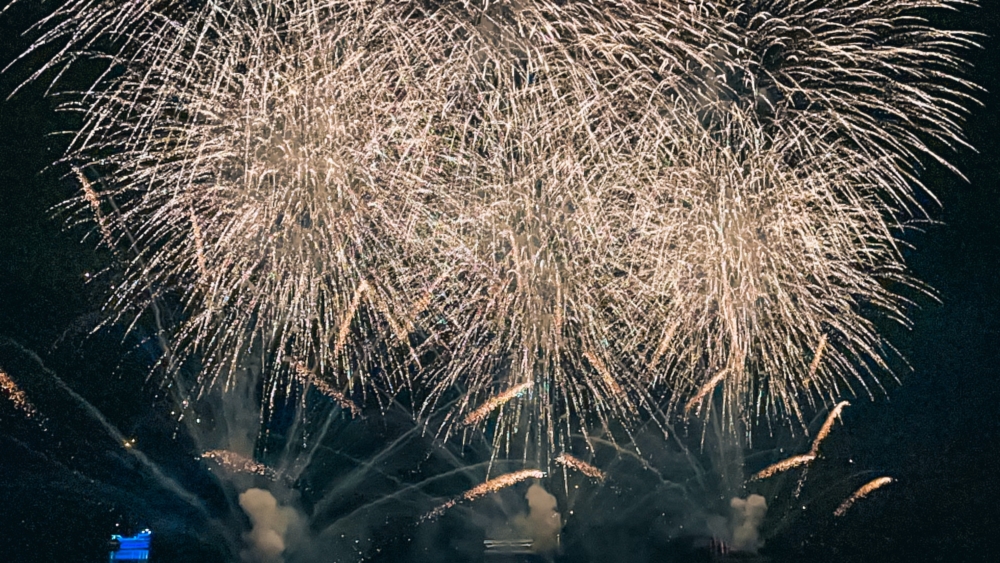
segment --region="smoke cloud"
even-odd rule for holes
[[[274,496],[264,489],[251,488],[239,495],[239,504],[250,519],[253,527],[244,537],[248,545],[240,554],[245,563],[284,563],[284,557],[290,532],[301,529],[304,520],[294,508],[279,505]]]
[[[525,496],[529,505],[529,513],[516,518],[514,522],[516,528],[533,540],[532,548],[536,553],[545,554],[553,554],[559,549],[559,535],[562,527],[561,516],[557,509],[557,502],[555,497],[549,493],[539,484],[535,483],[531,485]]]
[[[730,505],[732,510],[730,522],[731,528],[730,548],[735,551],[755,552],[764,544],[759,535],[759,529],[767,512],[767,504],[764,496],[753,494],[744,499],[736,497],[731,499]]]

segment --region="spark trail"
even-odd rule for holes
[[[492,398],[487,401],[466,416],[463,420],[463,424],[468,425],[474,425],[480,423],[492,412],[527,391],[532,387],[532,382],[526,382],[515,386]]]
[[[18,410],[25,416],[29,418],[35,418],[39,413],[32,403],[28,400],[27,396],[2,368],[0,368],[0,390],[13,405]]]
[[[260,463],[232,451],[226,450],[211,450],[204,452],[201,456],[202,459],[210,460],[231,471],[260,475],[272,479],[276,479],[278,475],[274,470]]]
[[[590,464],[579,459],[567,453],[561,453],[553,460],[558,464],[570,469],[578,471],[591,478],[602,482],[606,476],[604,472]]]
[[[856,501],[864,498],[872,492],[880,488],[893,482],[892,477],[880,477],[869,482],[861,487],[843,502],[834,512],[834,516],[841,517],[847,512]]]
[[[805,465],[813,461],[817,457],[811,453],[809,454],[797,455],[778,462],[768,467],[753,475],[750,480],[760,480],[769,478],[779,473],[798,467]]]
[[[357,417],[361,416],[362,412],[361,408],[352,400],[336,389],[329,383],[318,376],[301,361],[293,361],[293,369],[303,383],[309,384],[322,394],[328,397],[344,410],[350,413],[351,417]]]
[[[446,511],[462,501],[472,501],[486,495],[514,485],[528,479],[543,479],[547,475],[539,470],[522,470],[502,475],[487,481],[467,491],[462,495],[443,504],[423,516],[422,521],[432,520],[439,517]]]
[[[848,401],[841,401],[831,410],[813,441],[810,453],[813,455],[818,455],[819,447],[831,431],[835,422],[840,416],[844,408],[851,405]]]

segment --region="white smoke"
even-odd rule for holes
[[[283,563],[288,540],[290,532],[300,530],[304,523],[301,515],[293,507],[281,506],[270,492],[252,487],[239,495],[239,504],[251,520],[253,527],[244,537],[249,547],[241,552],[242,559],[247,563]]]
[[[529,514],[516,517],[514,523],[516,528],[533,540],[532,547],[533,552],[549,555],[555,553],[559,547],[559,537],[562,526],[561,516],[557,509],[557,502],[555,497],[547,492],[540,484],[536,483],[530,486],[525,497],[528,501],[529,507]]]
[[[756,552],[763,544],[758,533],[767,511],[767,503],[763,496],[756,494],[752,494],[745,499],[735,497],[731,499],[730,505],[732,510],[730,522],[731,536],[729,540],[729,547],[734,551]]]

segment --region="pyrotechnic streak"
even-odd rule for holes
[[[462,495],[439,506],[425,515],[421,520],[425,521],[439,517],[446,511],[462,501],[472,501],[491,493],[497,492],[503,489],[532,478],[539,479],[545,478],[546,474],[539,470],[522,470],[502,475],[487,481],[467,491]]]
[[[804,467],[796,483],[796,486],[793,492],[793,497],[797,499],[801,494],[805,484],[808,475],[809,467],[808,465]]]
[[[612,375],[604,363],[594,354],[589,350],[583,351],[583,356],[600,375],[604,383],[611,392],[612,395],[620,400],[624,400],[624,392],[622,388]]]
[[[457,504],[461,498],[456,498],[458,499],[453,499],[437,507],[433,510],[424,515],[421,519],[421,521],[433,520],[441,516],[445,512]]]
[[[698,393],[685,405],[684,412],[687,416],[696,406],[700,409],[700,405],[703,399],[713,391],[716,387],[726,376],[729,370],[728,368],[723,368],[699,389]]]
[[[362,414],[361,408],[357,404],[327,382],[318,376],[302,361],[293,361],[292,365],[295,372],[303,382],[307,383],[313,386],[316,390],[330,398],[344,410],[349,412],[352,417],[356,417]]]
[[[466,416],[463,420],[463,424],[467,426],[475,425],[481,423],[491,412],[512,400],[531,388],[533,382],[526,382],[515,386],[491,398]]]
[[[111,233],[107,225],[101,209],[100,199],[91,182],[86,176],[83,171],[78,168],[74,167],[73,171],[81,185],[81,188],[84,194],[84,199],[90,207],[92,213],[100,231],[102,242],[110,249],[115,249]]]
[[[827,344],[827,334],[824,333],[821,338],[816,348],[814,357],[809,367],[808,378],[810,381],[815,374],[822,358],[823,353]]]
[[[369,296],[369,300],[372,304],[382,315],[384,319],[389,325],[399,342],[404,343],[408,342],[410,333],[412,332],[412,324],[407,321],[407,328],[400,324],[385,298],[368,285],[367,290]]]
[[[590,464],[579,459],[567,453],[562,453],[553,460],[562,466],[576,470],[591,478],[601,481],[605,479],[606,475],[604,472]]]
[[[655,368],[655,367],[666,352],[670,345],[676,331],[680,327],[680,322],[675,322],[669,326],[669,327],[665,332],[649,363],[650,368]]]
[[[410,309],[410,315],[407,322],[411,332],[414,324],[422,313],[429,307],[435,296],[434,292],[437,288],[446,278],[448,274],[443,274],[431,282],[429,287],[425,290],[423,296],[412,305]]]
[[[760,480],[765,479],[782,472],[807,464],[814,460],[817,456],[810,454],[797,455],[778,462],[762,470],[751,477],[750,480]]]
[[[340,327],[333,350],[335,356],[341,352],[349,334],[351,323],[364,296],[365,292],[369,291],[369,286],[366,281],[362,281],[355,290],[354,294],[351,300],[350,305],[347,311],[341,319]]]
[[[471,501],[479,498],[487,494],[496,492],[531,478],[542,479],[547,475],[542,471],[538,470],[521,470],[514,472],[502,475],[487,481],[471,489],[463,494],[461,498],[467,501]]]
[[[230,450],[211,450],[203,453],[200,458],[215,462],[231,471],[245,473],[249,473],[263,476],[273,479],[277,479],[277,473],[272,469],[262,464]]]
[[[199,225],[193,209],[189,208],[189,217],[192,229],[192,233],[195,246],[198,271],[201,275],[203,279],[207,277],[207,269],[205,260],[204,241],[201,229]]]
[[[819,457],[819,448],[824,439],[828,436],[836,419],[840,417],[843,408],[851,405],[848,401],[841,401],[830,411],[822,426],[813,441],[809,455]],[[808,473],[809,468],[808,466],[803,469],[800,475],[793,493],[793,498],[798,498],[803,490]]]
[[[9,401],[28,418],[34,417],[38,414],[36,409],[28,399],[26,394],[16,384],[4,370],[0,369],[0,389],[6,396]]]
[[[810,452],[813,456],[818,455],[819,448],[824,439],[829,435],[837,418],[839,418],[843,409],[851,404],[847,401],[841,401],[831,410],[814,440]]]
[[[834,516],[840,517],[844,515],[856,501],[865,497],[872,492],[894,481],[891,477],[881,477],[871,481],[860,488],[843,502],[834,512]]]

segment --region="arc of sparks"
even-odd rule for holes
[[[261,463],[255,461],[233,451],[220,449],[207,451],[200,455],[201,459],[212,461],[232,471],[260,475],[273,479],[277,479],[277,473],[272,469]]]
[[[797,455],[778,462],[769,466],[752,476],[750,480],[752,481],[765,479],[777,474],[809,463],[814,460],[816,456],[810,453],[810,454]]]
[[[830,412],[813,442],[810,453],[815,456],[818,455],[818,449],[823,440],[828,436],[832,429],[835,420],[840,417],[842,410],[851,404],[847,401],[840,401]]]
[[[673,338],[674,334],[680,325],[679,320],[670,326],[665,332],[652,358],[648,364],[651,368],[655,366],[666,352]]]
[[[542,471],[533,469],[517,471],[499,476],[474,487],[461,495],[437,507],[425,515],[421,520],[425,521],[439,517],[447,510],[462,501],[472,501],[486,495],[514,485],[531,478],[540,479],[545,478],[546,474]]]
[[[350,330],[351,320],[355,315],[360,304],[361,300],[365,293],[369,290],[369,286],[366,280],[362,280],[355,290],[348,310],[341,321],[340,326],[333,350],[334,356],[338,355],[345,345]]]
[[[686,416],[696,407],[700,408],[703,399],[714,390],[717,385],[723,380],[729,371],[728,367],[721,370],[699,389],[698,393],[685,405],[684,412]]]
[[[405,327],[399,323],[385,299],[377,292],[372,291],[369,300],[381,314],[385,320],[390,326],[390,328],[400,342],[405,345],[409,343],[409,335],[412,331],[412,323],[408,323]],[[342,325],[341,331],[344,330]]]
[[[819,456],[818,450],[820,445],[829,434],[835,421],[841,414],[843,409],[851,404],[847,401],[840,401],[830,412],[812,444],[809,454],[815,457]],[[800,476],[793,494],[794,498],[798,498],[802,491],[808,472],[808,467],[806,467]]]
[[[100,231],[102,240],[109,249],[114,249],[112,236],[102,213],[98,194],[94,189],[92,183],[86,176],[80,168],[73,167],[73,171],[81,185],[84,195],[85,200],[91,208]]]
[[[870,493],[880,488],[893,482],[892,477],[880,477],[869,482],[861,487],[843,502],[834,512],[834,516],[839,517],[843,516],[847,511],[856,501],[866,497]]]
[[[320,378],[300,360],[293,362],[292,366],[297,375],[305,382],[310,384],[320,392],[330,398],[335,402],[343,409],[349,412],[352,418],[362,415],[361,409],[357,404],[327,382]]]
[[[827,344],[828,338],[827,334],[823,333],[821,337],[816,349],[814,357],[809,367],[808,378],[810,381],[814,376],[820,363]]]
[[[586,350],[582,353],[584,357],[601,377],[606,386],[610,389],[615,396],[621,398],[624,396],[624,392],[618,382],[614,379],[604,363],[590,350]]]
[[[512,387],[500,394],[493,397],[467,415],[463,420],[464,426],[471,426],[482,422],[491,412],[520,395],[531,387],[533,382],[529,381]]]
[[[411,306],[410,315],[406,320],[407,328],[412,333],[419,316],[429,307],[435,296],[434,292],[437,288],[448,276],[451,272],[446,272],[435,278],[425,291],[422,297]]]
[[[606,478],[606,474],[601,470],[586,462],[567,453],[562,453],[553,460],[564,467],[576,470],[590,478],[602,481]]]
[[[24,392],[10,377],[7,373],[0,369],[0,389],[7,397],[17,410],[20,410],[26,417],[31,418],[37,415],[38,412],[29,400]]]

